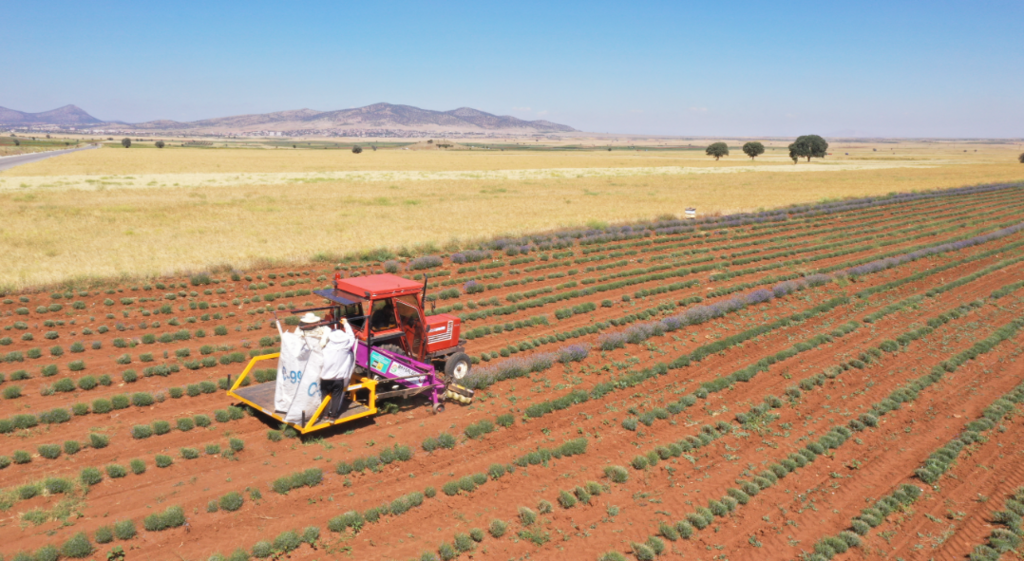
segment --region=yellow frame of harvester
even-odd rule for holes
[[[253,357],[228,391],[228,395],[281,422],[291,426],[303,434],[322,429],[372,415],[377,412],[376,403],[376,388],[377,382],[369,378],[362,378],[358,384],[349,385],[347,392],[351,394],[351,399],[355,402],[355,392],[361,389],[369,389],[369,396],[366,411],[331,422],[316,422],[330,401],[331,396],[325,396],[322,402],[305,426],[295,423],[288,422],[274,411],[269,411],[261,406],[239,395],[235,392],[242,384],[257,362],[265,360],[275,359],[280,356],[280,352]]]

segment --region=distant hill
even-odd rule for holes
[[[45,125],[76,126],[98,124],[103,123],[75,105],[67,105],[56,109],[39,113],[28,113],[0,107],[0,124],[9,125]]]
[[[576,132],[574,128],[544,120],[528,121],[509,116],[499,116],[465,107],[447,111],[435,111],[404,105],[379,103],[363,107],[332,111],[320,111],[305,109],[259,114],[233,116],[188,122],[160,120],[128,125],[133,130],[209,133],[239,133],[255,131],[305,132],[314,131],[327,131],[342,133],[347,130],[364,131],[378,129],[403,131],[440,132],[492,132],[525,133]],[[71,126],[110,125],[91,116],[76,106],[68,106],[42,113],[26,113],[0,107],[0,125],[50,125]]]
[[[221,132],[232,131],[272,130],[276,131],[295,130],[391,129],[400,130],[445,131],[576,132],[572,127],[542,120],[528,121],[509,116],[498,116],[471,108],[460,108],[449,111],[433,111],[405,105],[378,103],[364,107],[332,111],[319,111],[308,109],[227,117],[180,123],[157,121],[134,125],[139,129],[162,130],[204,130]]]

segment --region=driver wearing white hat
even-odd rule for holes
[[[325,347],[327,343],[330,330],[326,327],[318,324],[322,318],[311,312],[307,312],[299,321],[299,325],[296,333],[301,335],[310,348],[321,349]]]

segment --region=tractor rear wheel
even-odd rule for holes
[[[469,374],[472,362],[469,356],[465,353],[461,352],[457,352],[448,357],[445,363],[445,381],[448,383],[460,383]]]

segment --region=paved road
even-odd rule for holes
[[[0,171],[12,168],[19,165],[43,160],[49,158],[77,151],[97,148],[98,146],[92,145],[80,148],[45,152],[25,154],[13,156],[0,157]]]

